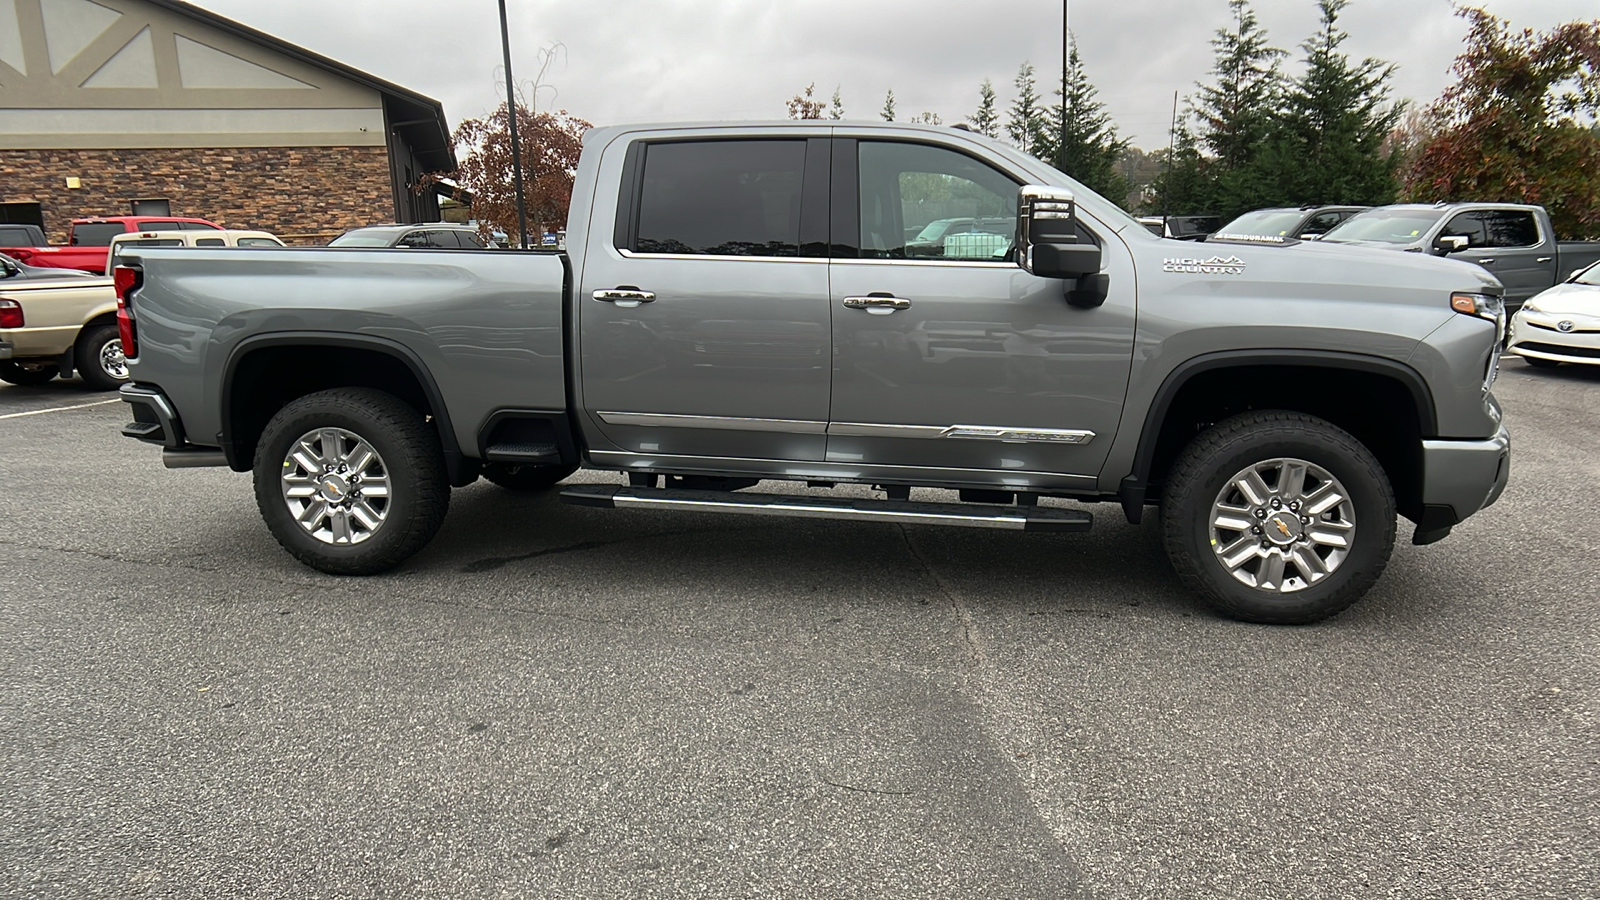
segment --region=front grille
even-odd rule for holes
[[[1600,359],[1600,348],[1574,347],[1555,345],[1537,342],[1519,342],[1513,348],[1554,355]]]
[[[1542,324],[1536,322],[1528,321],[1527,324],[1531,327],[1553,332],[1567,334],[1583,334],[1600,333],[1600,328],[1587,328],[1575,327],[1571,332],[1562,332],[1554,326]]]

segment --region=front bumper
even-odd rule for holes
[[[1501,425],[1494,437],[1486,440],[1423,440],[1423,516],[1413,537],[1413,543],[1427,544],[1447,536],[1453,526],[1497,501],[1505,489],[1510,474],[1510,440],[1508,431]]]
[[[1600,364],[1600,319],[1591,316],[1559,315],[1522,309],[1512,318],[1508,346],[1509,352],[1525,357],[1580,364]],[[1567,331],[1560,330],[1563,324],[1567,326]]]

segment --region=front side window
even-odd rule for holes
[[[1341,219],[1341,214],[1337,212],[1325,212],[1313,216],[1302,228],[1302,234],[1321,235],[1333,228]],[[1300,235],[1292,235],[1297,238]]]
[[[861,255],[865,258],[977,261],[1008,261],[1016,228],[1018,182],[971,157],[948,149],[915,143],[864,141],[859,146]]]
[[[645,149],[636,234],[630,249],[642,253],[731,256],[798,257],[802,188],[807,146],[804,140],[733,140],[649,144]]]

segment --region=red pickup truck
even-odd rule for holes
[[[70,225],[68,246],[0,247],[0,252],[31,266],[75,269],[97,274],[105,274],[110,240],[120,233],[163,230],[220,230],[221,226],[203,219],[179,217],[119,216],[76,219]]]

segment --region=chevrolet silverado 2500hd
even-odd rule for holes
[[[1222,613],[1257,622],[1305,623],[1342,611],[1377,580],[1392,551],[1398,513],[1416,523],[1414,543],[1431,543],[1498,497],[1508,478],[1509,441],[1491,390],[1504,323],[1500,283],[1478,266],[1425,256],[1307,245],[1213,247],[1162,239],[1046,164],[970,132],[919,126],[788,123],[595,128],[585,136],[563,254],[459,251],[129,248],[115,273],[134,418],[123,433],[159,445],[168,466],[223,465],[252,473],[267,528],[292,555],[325,572],[363,574],[395,566],[426,544],[443,521],[451,488],[482,478],[515,490],[549,489],[580,465],[626,473],[626,484],[568,485],[564,500],[599,507],[804,516],[1045,531],[1086,530],[1092,513],[1048,498],[1115,502],[1132,522],[1158,506],[1166,552],[1185,582]],[[908,253],[907,239],[935,220],[1014,218],[1010,235],[973,230]],[[874,485],[877,499],[748,490],[762,482]],[[946,503],[910,499],[916,487],[943,489]]]

